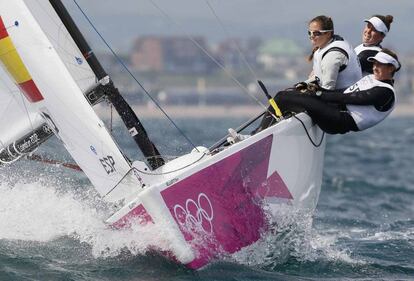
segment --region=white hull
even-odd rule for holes
[[[268,226],[264,206],[277,208],[281,204],[289,203],[312,212],[316,206],[321,186],[325,141],[318,147],[314,147],[307,136],[303,127],[296,119],[291,118],[265,130],[214,155],[194,151],[168,163],[154,172],[157,176],[143,175],[143,182],[152,182],[134,199],[107,220],[110,225],[117,228],[129,227],[133,223],[153,223],[168,227],[171,235],[168,239],[175,259],[191,268],[197,269],[205,265],[213,258],[222,253],[233,253],[257,241]],[[300,114],[299,118],[304,121],[313,140],[318,143],[323,136],[322,131],[314,125],[306,114]]]

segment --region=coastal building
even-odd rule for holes
[[[210,51],[205,39],[201,36],[192,37],[192,40],[186,37],[174,36],[163,37],[153,36],[144,36],[136,39],[134,43],[130,59],[132,67],[137,71],[160,72],[172,72],[180,74],[193,73],[210,73],[214,68],[214,62],[207,56],[203,50]]]

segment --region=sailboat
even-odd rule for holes
[[[255,244],[274,226],[270,224],[272,212],[284,205],[295,206],[312,212],[316,206],[321,188],[325,142],[322,132],[304,112],[282,120],[244,140],[224,147],[220,142],[211,148],[197,147],[185,154],[169,161],[162,157],[135,113],[121,95],[112,80],[105,71],[61,1],[0,0],[0,121],[0,164],[6,165],[30,154],[52,136],[57,137],[88,178],[103,200],[115,203],[119,207],[105,222],[116,231],[137,224],[153,224],[168,229],[169,236],[165,238],[170,246],[163,254],[192,269],[199,269],[222,256],[233,254]],[[114,106],[145,159],[132,160],[127,158],[93,107],[103,100],[108,101]]]

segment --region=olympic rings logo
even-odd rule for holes
[[[187,199],[185,204],[185,208],[178,204],[174,205],[174,211],[175,217],[181,227],[183,227],[190,231],[202,231],[207,234],[213,234],[213,228],[212,221],[214,217],[213,208],[209,198],[204,193],[200,193],[198,196],[197,202],[191,199]]]

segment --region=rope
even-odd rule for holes
[[[235,77],[231,73],[231,72],[204,48],[190,35],[186,32],[183,29],[179,23],[173,19],[162,9],[152,0],[149,0],[153,5],[168,21],[182,29],[186,37],[194,44],[207,56],[220,68],[223,70],[226,75],[242,89],[242,91],[252,99],[260,106],[265,109],[267,109],[267,106],[266,106],[259,100],[256,97],[249,93],[248,89]]]
[[[305,125],[301,119],[295,115],[292,116],[301,123],[306,133],[308,138],[314,147],[318,148],[322,144],[325,134],[325,132],[323,132],[320,142],[317,145],[316,143],[311,137]]]
[[[133,167],[130,169],[128,171],[118,182],[118,183],[113,186],[103,197],[104,198],[117,188],[117,187],[128,175],[132,171],[140,172],[140,173],[152,176],[156,176],[165,175],[177,172],[186,168],[202,160],[207,154],[208,153],[203,153],[200,158],[199,158],[192,162],[184,166],[171,171],[166,172],[162,173],[152,173],[140,170],[134,167]]]
[[[163,109],[160,105],[149,93],[133,74],[130,70],[109,44],[104,38],[94,25],[91,20],[77,2],[78,1],[74,0],[73,1],[80,11],[85,18],[103,42],[114,56],[120,64],[140,87],[144,92],[152,101],[167,118],[173,125],[182,136],[198,151],[197,147],[195,145],[187,136],[178,126],[172,119]]]
[[[254,75],[255,79],[255,80],[259,80],[256,73],[251,66],[246,57],[243,53],[239,45],[236,40],[232,40],[234,43],[238,52],[242,59],[244,64],[246,65],[253,77]],[[206,0],[206,3],[210,9],[212,13],[215,17],[220,26],[224,31],[226,35],[226,37],[231,38],[230,33],[223,23],[214,9],[208,0]]]

